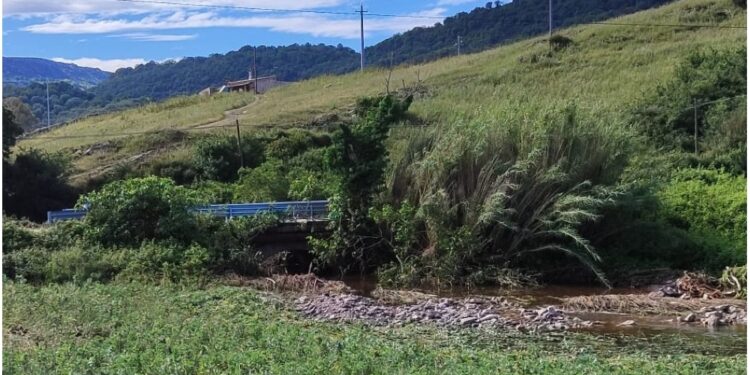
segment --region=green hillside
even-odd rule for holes
[[[593,111],[599,116],[618,116],[619,112],[671,74],[677,62],[691,51],[703,48],[738,47],[745,43],[745,29],[685,28],[590,25],[558,31],[573,40],[573,46],[548,56],[546,38],[538,37],[481,53],[445,59],[427,64],[394,69],[390,82],[391,90],[416,83],[418,76],[430,93],[414,102],[412,110],[419,117],[431,124],[465,121],[481,116],[489,116],[511,106],[535,111],[539,108],[551,108],[568,103],[577,103],[580,110]],[[149,141],[139,145],[139,138],[153,138],[149,136],[123,134],[130,132],[177,130],[188,131],[192,137],[222,129],[197,130],[199,126],[221,118],[223,111],[251,103],[236,115],[243,127],[266,126],[288,127],[305,126],[321,115],[346,113],[357,98],[384,92],[388,71],[372,69],[364,73],[321,77],[274,90],[254,101],[252,97],[230,96],[179,98],[117,113],[89,118],[21,142],[19,147],[38,147],[47,150],[73,152],[109,140],[128,143],[129,147],[119,148],[117,155],[76,156],[75,164],[85,170],[98,164],[93,158],[106,161],[133,156],[154,147]],[[721,25],[745,25],[746,13],[728,1],[691,0],[679,2],[656,9],[612,20],[619,23],[717,23]]]

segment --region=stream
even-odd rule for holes
[[[742,324],[717,327],[707,327],[701,324],[690,324],[679,322],[679,316],[671,315],[595,312],[569,312],[569,316],[601,323],[591,327],[572,329],[576,333],[582,333],[599,342],[615,352],[620,347],[639,348],[662,354],[697,353],[719,355],[731,355],[747,353],[747,326]],[[620,294],[645,294],[650,291],[646,289],[610,289],[586,286],[541,286],[543,287],[508,290],[495,287],[488,287],[444,289],[417,289],[418,292],[435,295],[442,298],[493,297],[502,297],[520,304],[527,308],[539,308],[551,305],[560,305],[563,298],[571,297]],[[376,279],[371,277],[352,277],[341,280],[359,294],[369,297],[378,286]],[[634,325],[623,326],[619,324],[629,320],[635,321]]]

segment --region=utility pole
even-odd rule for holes
[[[259,94],[258,83],[259,82],[257,73],[256,54],[257,47],[254,46],[253,49],[253,69],[252,67],[253,72],[253,76],[255,81],[253,87],[254,85],[254,90],[256,95],[258,95]],[[238,140],[239,138],[239,127],[238,129]]]
[[[459,35],[457,38],[457,55],[461,56],[461,51],[462,37]]]
[[[364,13],[365,13],[363,5],[363,1],[361,1],[360,8],[360,10],[355,12],[361,13],[360,14],[361,24],[361,58],[361,71],[364,71],[365,63],[365,58],[364,25]]]
[[[47,127],[49,127],[51,126],[50,115],[50,106],[49,87],[49,82],[50,81],[46,80],[46,91],[47,111]]]
[[[698,148],[698,106],[697,99],[693,98],[694,110],[694,153],[697,155],[699,151]]]
[[[244,158],[241,146],[240,130],[239,121],[240,120],[236,119],[236,123],[237,141],[238,153],[239,155],[241,168],[244,168]]]
[[[553,37],[552,36],[553,30],[553,5],[552,1],[554,0],[549,0],[549,38]]]

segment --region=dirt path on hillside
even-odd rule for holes
[[[219,120],[206,123],[195,126],[190,127],[189,129],[205,129],[226,127],[230,127],[235,125],[235,120],[241,115],[248,113],[249,110],[260,101],[261,96],[257,94],[252,102],[242,107],[225,111],[222,118]]]
[[[201,124],[188,126],[183,128],[179,128],[175,130],[207,129],[227,127],[233,127],[235,124],[235,118],[248,112],[252,106],[256,105],[260,100],[260,95],[256,95],[251,103],[240,107],[224,111],[221,119]],[[100,175],[109,171],[116,166],[131,163],[138,162],[153,154],[157,150],[146,150],[134,155],[128,155],[121,159],[92,169],[75,174],[69,177],[70,181],[86,177],[91,178]]]

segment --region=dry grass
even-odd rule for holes
[[[746,302],[742,300],[734,299],[712,299],[708,300],[700,299],[684,299],[664,297],[651,297],[647,295],[638,295],[630,294],[628,295],[604,295],[571,297],[563,299],[562,307],[566,310],[575,311],[612,312],[635,314],[673,314],[691,311],[692,312],[700,310],[701,308],[722,305],[733,305],[739,307],[745,308]]]
[[[287,292],[302,293],[306,294],[311,293],[323,293],[327,292],[336,293],[353,293],[352,289],[341,281],[325,280],[318,277],[312,274],[288,275],[277,274],[269,277],[253,278],[249,278],[236,275],[229,275],[224,278],[225,283],[232,286],[239,286],[250,287],[269,292]]]

